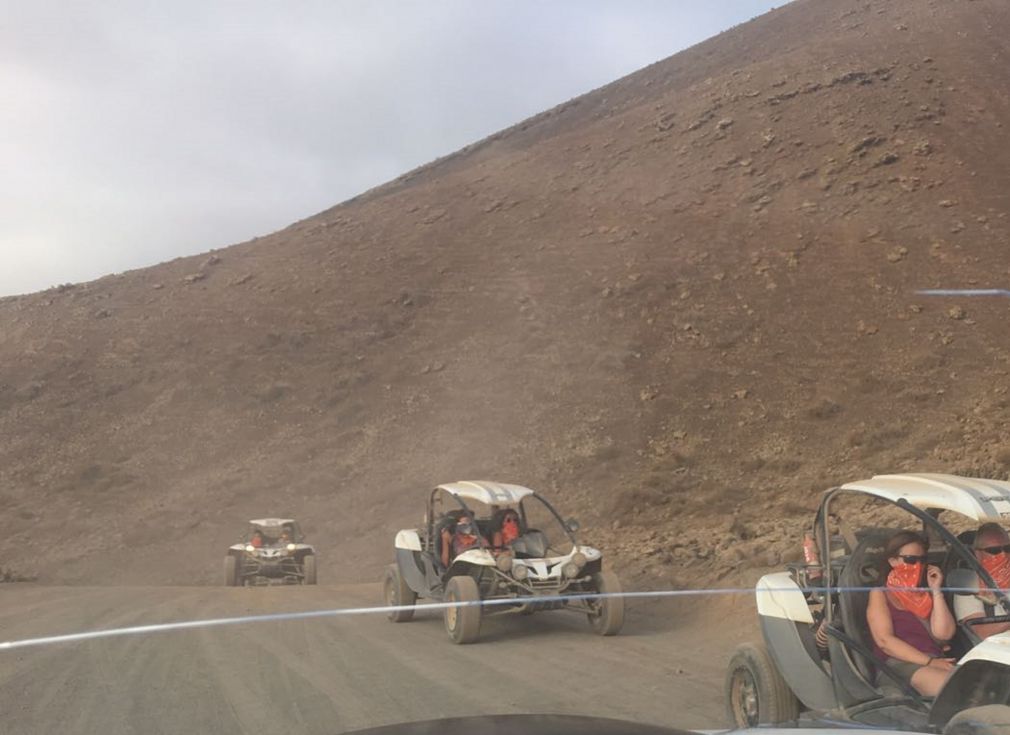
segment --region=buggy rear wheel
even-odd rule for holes
[[[795,721],[799,714],[799,702],[784,680],[763,644],[743,644],[736,649],[730,661],[725,684],[727,713],[732,727],[739,728],[754,727],[758,725],[779,724]]]
[[[407,622],[412,619],[414,612],[414,607],[417,597],[416,593],[407,585],[402,576],[396,564],[388,566],[383,578],[384,601],[387,607],[394,607],[398,608],[387,613],[388,619],[393,622]]]
[[[988,705],[969,708],[954,715],[943,729],[943,735],[1010,735],[1010,707],[1003,705]]]
[[[475,641],[479,634],[481,619],[480,594],[476,581],[472,577],[465,575],[451,577],[446,588],[445,603],[462,603],[458,605],[452,605],[444,608],[444,619],[446,630],[452,643],[465,644]]]
[[[624,597],[604,597],[588,600],[591,610],[587,615],[589,623],[595,633],[605,636],[611,636],[617,634],[623,626],[624,620]],[[607,595],[612,594],[620,594],[622,590],[618,577],[613,571],[601,571],[593,576],[593,581],[597,592]]]
[[[302,566],[303,577],[302,584],[315,585],[317,582],[317,577],[316,556],[313,554],[308,554],[303,557]]]
[[[238,559],[232,555],[225,556],[224,565],[224,582],[225,586],[238,586],[239,573]]]

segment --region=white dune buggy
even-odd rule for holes
[[[527,614],[542,610],[565,609],[584,612],[594,632],[607,636],[619,633],[624,617],[623,597],[586,597],[593,594],[621,593],[617,575],[602,568],[602,552],[576,542],[577,522],[564,520],[546,500],[527,487],[485,481],[446,483],[435,488],[429,498],[424,528],[399,531],[395,539],[395,563],[388,568],[383,580],[386,605],[397,608],[388,615],[394,623],[411,620],[418,597],[462,604],[444,608],[444,625],[453,643],[470,643],[478,638],[482,616],[517,612]],[[443,529],[451,533],[463,513],[472,515],[480,532],[478,545],[459,554],[445,565],[442,558]],[[519,535],[505,548],[492,548],[491,544],[509,510],[519,518]]]
[[[316,556],[314,548],[304,542],[299,525],[293,519],[266,518],[249,521],[249,529],[243,542],[230,546],[224,561],[224,582],[226,586],[242,586],[280,584],[316,584]]]
[[[894,532],[917,525],[930,542],[929,563],[942,567],[950,608],[955,593],[970,594],[980,580],[991,588],[997,587],[969,550],[979,523],[1010,521],[1010,482],[942,475],[910,474],[878,476],[831,489],[824,494],[814,525],[814,538],[822,565],[792,565],[788,571],[767,574],[757,583],[757,607],[764,643],[741,645],[732,657],[726,679],[727,710],[733,726],[793,723],[878,727],[958,735],[1004,735],[1010,731],[1010,631],[979,640],[972,627],[981,623],[1010,622],[1010,616],[993,614],[960,623],[949,654],[958,659],[955,671],[935,698],[925,698],[873,654],[873,642],[866,619],[869,588],[883,583],[884,547]],[[854,504],[873,509],[874,521],[886,516],[890,527],[871,526],[853,530],[837,506]],[[1005,610],[1010,610],[1005,590],[998,592]],[[826,634],[817,645],[818,627]]]

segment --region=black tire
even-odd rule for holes
[[[998,704],[975,707],[964,710],[953,716],[943,729],[943,735],[1010,735],[1010,707]]]
[[[479,589],[475,580],[471,576],[461,575],[451,578],[446,588],[445,597],[445,603],[468,603],[458,606],[452,606],[444,608],[444,617],[445,627],[451,641],[457,644],[466,644],[471,643],[477,639],[479,635],[481,620],[481,606],[477,604],[480,600]]]
[[[760,725],[776,725],[796,721],[799,715],[799,702],[782,677],[764,644],[742,644],[735,651],[730,661],[725,683],[726,707],[731,727],[740,728],[754,727]]]
[[[398,607],[386,614],[390,621],[398,623],[411,621],[414,614],[414,607],[417,597],[416,593],[407,585],[400,573],[398,566],[394,564],[388,567],[383,578],[383,590],[386,607]]]
[[[237,586],[239,577],[238,559],[232,555],[225,556],[224,565],[224,582],[225,586]]]
[[[589,601],[593,610],[587,614],[588,620],[594,632],[603,636],[611,636],[617,634],[623,626],[624,622],[625,602],[623,597],[604,597]],[[607,594],[621,593],[622,589],[617,575],[611,571],[602,571],[592,576],[596,592]]]
[[[317,581],[317,577],[316,556],[313,554],[306,554],[302,560],[303,584],[312,585],[316,585]]]

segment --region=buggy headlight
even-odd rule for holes
[[[528,567],[523,564],[514,564],[512,570],[514,578],[521,581],[527,578],[529,573]]]
[[[496,560],[496,566],[500,572],[507,573],[512,567],[512,557],[507,554],[501,554]]]
[[[297,546],[293,543],[289,543],[286,547],[287,551],[291,552],[295,550]]]
[[[257,548],[251,545],[247,545],[244,550],[250,553],[254,553],[256,549]]]
[[[585,565],[587,560],[584,554],[580,552],[576,552],[571,558],[562,568],[562,572],[564,576],[570,579],[576,578]]]

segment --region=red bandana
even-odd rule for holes
[[[920,563],[910,564],[901,563],[892,569],[887,578],[888,591],[901,605],[904,609],[923,619],[928,618],[932,610],[933,602],[930,591],[918,589],[922,576],[924,565]]]
[[[517,521],[513,518],[509,518],[504,521],[502,528],[502,544],[506,546],[516,539],[520,535]]]
[[[995,555],[986,554],[981,563],[983,567],[989,574],[999,589],[1004,590],[1010,589],[1010,557],[1005,552]]]

